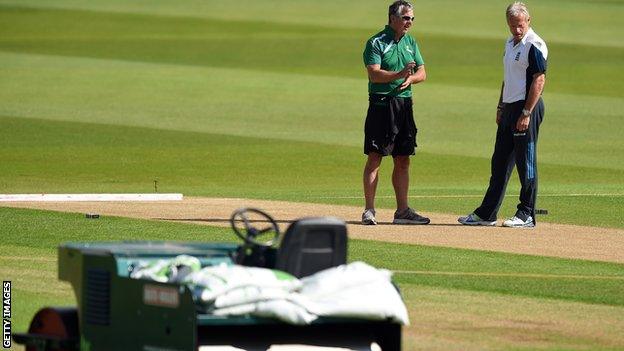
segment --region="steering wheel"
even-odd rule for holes
[[[234,211],[230,219],[231,226],[236,235],[249,244],[264,247],[271,247],[279,237],[280,233],[278,225],[272,217],[266,213],[256,208],[241,208]],[[254,214],[258,215],[269,222],[269,226],[259,229],[253,226],[251,223],[258,220],[250,220],[249,215]],[[236,224],[242,222],[242,226]]]

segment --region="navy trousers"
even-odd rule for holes
[[[488,188],[481,205],[473,212],[484,220],[495,221],[504,197],[507,184],[515,164],[520,179],[521,187],[517,210],[515,215],[525,221],[530,215],[535,222],[535,208],[538,182],[537,169],[537,144],[539,128],[544,115],[544,105],[541,97],[531,114],[529,128],[521,133],[515,129],[517,121],[525,104],[525,100],[507,104],[502,112],[502,117],[498,126],[494,151],[491,161],[491,175]]]

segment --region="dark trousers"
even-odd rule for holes
[[[532,112],[528,129],[523,132],[516,131],[516,124],[526,101],[519,101],[506,105],[502,113],[502,117],[497,130],[495,147],[491,162],[491,175],[489,185],[481,205],[473,212],[485,220],[495,221],[504,197],[507,184],[515,164],[521,183],[521,188],[516,216],[525,221],[530,215],[535,222],[535,207],[538,181],[537,170],[537,144],[539,128],[544,115],[544,105],[541,97]]]

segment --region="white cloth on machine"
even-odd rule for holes
[[[310,313],[298,302],[297,291],[303,287],[301,281],[289,274],[281,271],[262,268],[222,264],[217,266],[206,267],[199,271],[189,275],[185,283],[191,286],[197,301],[206,311],[216,315],[243,315],[247,314],[262,317],[276,318],[291,324],[308,324],[318,317]]]
[[[151,265],[140,266],[132,272],[131,277],[163,281],[164,272],[176,272],[182,270],[185,263],[193,265],[186,270],[192,272],[181,279],[172,273],[169,282],[180,282],[189,286],[200,309],[208,313],[225,316],[234,315],[248,315],[275,318],[288,323],[301,325],[310,323],[320,316],[356,318],[372,320],[384,320],[389,319],[405,325],[409,325],[409,318],[404,304],[397,290],[391,282],[391,272],[384,269],[377,269],[363,262],[356,262],[327,269],[307,277],[299,279],[285,272],[263,268],[224,264],[209,266],[199,270],[193,260],[177,258],[169,261],[177,267],[167,270],[161,261]]]
[[[160,259],[156,261],[151,261],[141,260],[137,262],[130,273],[130,277],[136,279],[146,279],[161,282],[179,282],[184,280],[188,274],[199,271],[201,268],[201,263],[198,258],[188,255],[179,255],[172,259]]]
[[[390,319],[405,325],[409,325],[409,319],[407,311],[399,293],[391,281],[392,272],[388,270],[375,268],[363,262],[354,262],[352,263],[327,269],[301,279],[303,286],[299,294],[306,297],[308,301],[307,309],[314,314],[320,316],[349,317],[376,320]]]

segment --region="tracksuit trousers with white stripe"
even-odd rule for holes
[[[522,132],[516,131],[516,123],[521,114],[525,104],[524,100],[506,104],[502,112],[502,117],[497,130],[495,147],[491,162],[491,175],[488,189],[481,205],[473,212],[484,220],[495,221],[504,197],[507,184],[515,164],[518,172],[521,184],[521,189],[519,198],[520,202],[517,207],[516,217],[525,220],[530,216],[535,220],[535,209],[538,179],[537,174],[536,149],[539,128],[544,115],[544,105],[541,97],[532,112],[528,129]]]

